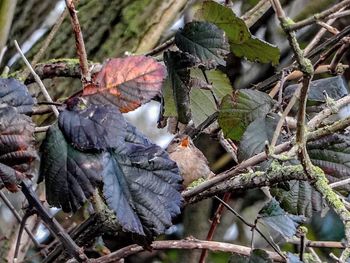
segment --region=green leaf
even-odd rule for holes
[[[46,193],[48,203],[53,206],[62,208],[64,212],[76,211],[94,193],[95,187],[102,184],[102,179],[101,174],[103,167],[101,163],[101,154],[92,154],[80,152],[67,143],[63,134],[57,124],[50,127],[42,144],[41,149],[42,155],[39,176],[39,181],[45,179]]]
[[[228,78],[225,74],[218,70],[211,70],[209,71],[205,71],[208,81],[211,85],[210,90],[205,89],[200,87],[192,87],[190,94],[190,102],[192,115],[192,119],[195,125],[196,126],[201,123],[209,116],[216,112],[217,108],[213,95],[213,93],[218,100],[219,104],[223,97],[228,94],[231,94],[233,90]],[[191,73],[190,73],[192,80],[196,80],[193,82],[207,84],[202,70],[198,69],[191,69]]]
[[[230,263],[271,263],[273,262],[269,257],[266,251],[265,251],[261,249],[254,249],[253,251],[252,249],[250,256],[245,256],[237,254],[234,254],[230,257],[229,262]]]
[[[299,216],[291,215],[286,212],[281,208],[279,203],[274,199],[270,200],[259,212],[259,222],[263,222],[266,225],[278,232],[283,236],[289,238],[293,237],[296,233],[298,225],[305,219]]]
[[[252,123],[250,123],[243,135],[239,145],[238,152],[238,158],[239,162],[249,158],[263,151],[265,147],[265,141],[271,143],[272,138],[279,120],[279,115],[271,113],[262,118],[255,119]]]
[[[243,89],[236,92],[233,97],[229,95],[225,96],[222,101],[218,118],[219,124],[222,129],[224,133],[225,137],[235,140],[240,140],[246,129],[251,122],[258,118],[262,118],[266,116],[269,112],[274,104],[274,100],[270,98],[267,94],[259,91],[246,89]]]
[[[189,104],[190,80],[190,72],[189,68],[196,64],[196,60],[191,55],[184,53],[176,51],[165,51],[164,54],[164,61],[167,67],[168,72],[174,99],[179,122],[186,124],[191,120],[191,113]],[[167,107],[167,105],[164,106]]]
[[[223,30],[224,30],[227,35],[229,42],[231,51],[238,57],[244,57],[249,60],[254,62],[267,63],[272,62],[273,66],[279,63],[280,53],[279,49],[275,46],[270,44],[251,35],[250,31],[243,20],[235,15],[231,8],[222,5],[213,1],[204,1],[202,7],[196,14],[196,19],[203,20],[213,23]]]
[[[280,53],[279,49],[275,46],[265,41],[252,36],[250,39],[241,44],[230,43],[230,48],[233,53],[238,57],[244,57],[249,60],[254,62],[267,63],[273,63],[271,64],[276,65],[279,63]]]
[[[219,64],[220,65],[226,65],[224,58],[229,52],[229,46],[224,32],[215,25],[207,22],[190,22],[192,23],[187,23],[183,29],[178,31],[175,36],[175,42],[181,51],[186,52],[190,54],[199,58],[201,62],[211,67],[211,65],[215,66]]]
[[[222,5],[214,1],[204,1],[201,10],[200,8],[194,17],[199,20],[204,20],[213,23],[226,32],[228,38],[230,43],[241,44],[248,40],[251,36],[251,35],[246,25],[243,20],[236,16],[234,12],[229,8]]]
[[[324,137],[316,141],[310,142],[307,145],[309,155],[313,164],[323,169],[331,183],[336,181],[345,179],[350,177],[350,137],[347,133],[346,135],[340,134],[333,134]],[[349,185],[345,185],[341,187],[345,190],[350,191]]]
[[[163,116],[166,117],[171,117],[169,116],[177,117],[177,113],[176,106],[173,94],[173,91],[169,77],[167,77],[164,82],[163,89],[162,87],[162,92],[164,103],[164,111]]]
[[[274,187],[270,189],[273,196],[279,201],[282,208],[289,213],[295,215],[302,215],[306,217],[312,217],[313,212],[317,212],[322,211],[323,207],[323,203],[322,196],[311,186],[309,182],[303,181],[292,180],[284,183],[284,188]]]

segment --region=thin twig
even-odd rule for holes
[[[330,64],[330,69],[332,73],[334,73],[337,67],[337,66],[340,62],[343,57],[348,50],[350,45],[350,37],[345,37],[342,39],[343,45],[337,51],[332,60]]]
[[[84,42],[82,33],[76,10],[74,5],[73,0],[66,0],[66,5],[68,9],[71,18],[71,22],[75,37],[75,40],[77,52],[80,64],[82,74],[82,78],[83,86],[84,86],[90,82],[91,82],[91,76],[88,65],[87,55]]]
[[[40,88],[40,89],[44,96],[47,101],[52,102],[53,102],[43,83],[40,78],[36,73],[29,62],[26,58],[24,54],[18,44],[16,40],[14,40],[14,43],[17,50],[21,56],[26,65],[30,70]],[[59,114],[59,113],[56,107],[52,105],[51,108],[54,113],[57,118]]]
[[[15,251],[14,256],[14,260],[12,261],[16,262],[16,259],[17,261],[20,245],[21,239],[23,232],[23,231],[26,226],[26,222],[29,218],[31,216],[36,212],[27,210],[22,219],[20,226],[16,243]]]
[[[350,178],[346,178],[348,179],[341,180],[330,184],[328,185],[332,188],[336,188],[341,186],[346,185],[350,183]]]
[[[294,31],[300,29],[304,27],[312,24],[319,20],[327,19],[329,16],[335,13],[341,9],[350,5],[350,0],[343,0],[343,1],[320,13],[308,18],[298,22],[294,23],[289,26],[286,27],[287,31]]]
[[[83,249],[78,246],[74,241],[66,232],[63,227],[59,224],[55,218],[51,216],[38,198],[34,191],[24,182],[22,182],[21,185],[22,192],[28,201],[29,205],[36,209],[38,215],[56,236],[61,242],[64,246],[69,254],[75,258],[79,262],[87,262],[89,261],[88,257],[84,254]]]
[[[219,206],[218,206],[213,218],[212,221],[211,225],[206,238],[207,241],[211,241],[212,240],[216,229],[220,221],[222,214],[224,210],[224,206],[223,203],[220,202]],[[206,259],[208,252],[206,249],[204,249],[201,254],[199,261],[199,263],[204,263]],[[225,193],[223,197],[223,201],[227,203],[229,200],[231,196],[231,193]]]
[[[19,223],[23,222],[21,217],[15,208],[8,199],[2,191],[0,191],[0,197],[3,201],[5,204],[9,209],[14,216],[18,222]],[[24,226],[24,230],[25,230],[32,241],[36,247],[37,248],[41,248],[41,246],[35,238],[33,234],[27,226]]]
[[[34,57],[31,64],[34,69],[36,65],[42,58],[45,53],[45,52],[55,36],[64,20],[68,13],[67,9],[66,7],[56,22],[49,34],[46,38],[44,42],[40,48],[38,52]],[[25,79],[27,78],[30,72],[30,70],[29,69],[25,69],[22,74],[22,78]]]
[[[249,28],[255,24],[269,9],[271,6],[269,0],[260,0],[254,7],[241,16],[241,19],[243,19],[248,28]]]
[[[174,37],[170,39],[158,46],[152,50],[144,54],[144,56],[152,56],[156,55],[169,48],[173,45],[175,44],[175,40]]]
[[[267,243],[283,258],[285,258],[285,257],[277,245],[271,242],[262,232],[255,224],[252,224],[247,221],[237,212],[228,204],[223,200],[216,196],[214,198],[218,200],[221,203],[231,212],[242,222],[246,225],[252,228],[252,230],[256,230]]]
[[[316,23],[321,26],[326,29],[326,30],[334,35],[338,34],[339,32],[339,30],[338,30],[334,27],[331,26],[325,22],[319,21]]]

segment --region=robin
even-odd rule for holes
[[[208,165],[208,161],[202,152],[197,148],[196,148],[191,139],[188,135],[176,135],[170,143],[167,150],[171,159],[176,162],[179,168],[181,175],[183,179],[183,184],[186,189],[189,185],[193,182],[201,178],[205,179],[210,178],[215,175],[210,169]]]

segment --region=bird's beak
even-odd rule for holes
[[[190,143],[189,138],[187,135],[181,142],[181,146],[184,147],[188,147]]]

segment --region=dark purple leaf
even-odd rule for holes
[[[83,151],[92,150],[104,150],[114,148],[123,147],[123,142],[126,135],[125,131],[126,127],[126,123],[118,108],[112,105],[99,105],[91,104],[87,106],[80,103],[81,106],[77,105],[70,110],[63,111],[59,116],[59,127],[65,136],[66,140],[76,148]]]
[[[30,117],[18,113],[16,108],[12,107],[2,107],[0,110],[0,155],[0,189],[4,186],[11,191],[17,191],[18,189],[17,184],[21,182],[21,180],[27,177],[30,178],[31,174],[32,162],[36,159],[37,155],[34,146],[34,125]]]
[[[0,104],[5,104],[17,108],[18,113],[29,114],[32,112],[32,108],[35,101],[31,96],[28,91],[26,86],[17,80],[12,78],[6,79],[0,78]]]
[[[42,152],[39,182],[45,178],[46,191],[48,203],[53,206],[62,208],[66,212],[76,211],[94,192],[96,186],[102,185],[102,179],[101,175],[102,167],[101,162],[102,158],[101,154],[92,154],[80,152],[67,143],[62,133],[57,125],[53,125],[48,131],[46,137],[41,146],[41,154]]]
[[[154,144],[144,145],[140,144],[128,143],[128,153],[120,153],[112,152],[108,155],[104,157],[104,169],[103,173],[104,185],[104,193],[108,205],[116,214],[117,219],[124,230],[139,234],[139,235],[152,236],[162,234],[172,223],[172,218],[180,213],[180,207],[182,198],[179,191],[181,187],[181,178],[176,163],[169,159],[168,154],[162,149]]]

